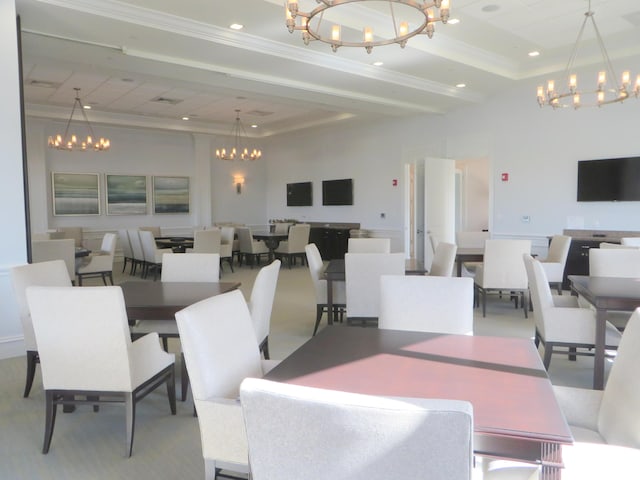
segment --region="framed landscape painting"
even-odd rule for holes
[[[58,216],[83,215],[100,215],[100,201],[99,174],[60,173],[52,172],[52,183],[53,215]]]
[[[142,175],[106,175],[106,188],[107,192],[106,203],[107,215],[124,215],[147,214],[147,185],[146,176]]]
[[[189,187],[189,177],[181,177],[153,176],[153,191],[154,213],[158,214],[177,213],[189,213],[190,204],[189,199],[190,194]]]

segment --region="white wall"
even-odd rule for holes
[[[441,135],[436,131],[440,128],[437,117],[421,117],[417,119],[391,119],[377,123],[344,123],[333,127],[281,136],[270,140],[265,146],[265,155],[268,166],[267,176],[269,187],[267,191],[268,218],[294,218],[299,220],[327,222],[360,222],[363,229],[402,230],[404,222],[403,208],[404,182],[404,164],[431,156],[442,156],[444,149]],[[354,206],[322,206],[321,181],[341,178],[354,178]],[[313,181],[313,207],[286,207],[286,183]],[[392,183],[395,178],[399,182],[396,187]],[[385,213],[385,218],[381,218],[380,213]],[[430,126],[435,130],[432,136]]]
[[[94,126],[95,130],[111,139],[112,148],[104,152],[68,152],[46,148],[46,138],[65,126],[58,121],[29,118],[27,124],[30,192],[33,232],[41,232],[63,226],[81,226],[87,230],[100,230],[149,225],[160,226],[168,230],[210,225],[214,222],[229,220],[245,223],[264,223],[266,218],[264,164],[260,162],[225,162],[212,158],[216,136],[144,129]],[[100,173],[101,214],[97,216],[54,216],[51,207],[51,172]],[[148,206],[146,215],[106,215],[105,174],[147,176],[147,194]],[[152,175],[190,177],[190,214],[152,214]],[[237,195],[233,181],[233,172],[242,173],[247,179],[242,195]]]
[[[640,156],[640,144],[636,133],[640,120],[640,100],[631,99],[624,103],[598,108],[556,110],[539,108],[535,99],[536,87],[543,79],[533,79],[483,103],[458,110],[443,117],[425,116],[366,124],[345,123],[334,127],[271,139],[265,149],[269,164],[267,200],[269,217],[285,217],[303,220],[360,222],[363,228],[403,230],[403,164],[418,158],[433,156],[471,161],[478,159],[489,164],[489,219],[477,224],[498,236],[542,237],[570,228],[640,230],[639,202],[601,202],[577,203],[576,198],[577,160],[625,156]],[[354,205],[350,207],[323,207],[321,203],[320,180],[345,177],[354,178]],[[286,182],[313,181],[314,207],[284,207]],[[639,65],[640,59],[627,59],[626,65]],[[501,182],[501,173],[509,173],[509,181]],[[393,178],[399,179],[399,186],[394,188],[391,184]],[[529,224],[522,221],[523,215],[530,218]],[[386,212],[386,220],[379,217],[382,212]]]
[[[524,82],[499,98],[490,99],[482,105],[461,110],[446,116],[448,136],[447,155],[454,158],[485,155],[491,163],[492,214],[491,231],[498,234],[533,235],[557,233],[567,227],[595,229],[640,230],[639,202],[617,202],[577,203],[576,198],[577,160],[625,156],[640,156],[640,143],[637,136],[637,127],[640,122],[640,101],[635,99],[601,108],[567,109],[560,111],[538,107],[535,98],[536,87],[543,79]],[[638,58],[624,62],[627,66],[640,65]],[[509,172],[509,182],[501,182],[500,174]],[[531,223],[523,223],[521,218],[530,215]]]

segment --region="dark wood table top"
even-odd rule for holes
[[[322,274],[322,278],[333,281],[345,281],[345,263],[344,259],[333,259],[328,262]],[[419,275],[423,275],[427,272],[423,264],[415,259],[407,259],[405,263],[405,274],[412,275],[412,274]]]
[[[581,296],[596,308],[596,319],[593,388],[602,390],[605,384],[604,376],[606,328],[607,314],[609,310],[633,311],[636,307],[640,306],[640,278],[600,277],[569,275],[568,278],[572,292]]]
[[[263,232],[253,232],[252,235],[254,239],[261,240],[273,239],[282,240],[286,240],[288,237],[288,233]]]
[[[88,249],[84,247],[75,247],[75,258],[80,258],[88,256],[91,254],[91,250]]]
[[[266,375],[268,379],[302,385],[374,395],[467,400],[474,406],[475,452],[536,462],[540,460],[542,445],[572,444],[572,436],[554,395],[553,388],[531,339],[453,335],[334,326],[321,331]]]
[[[640,278],[600,277],[569,275],[568,278],[571,284],[572,291],[582,296],[597,308],[608,310],[633,310],[640,305]]]
[[[217,283],[203,282],[159,282],[137,281],[127,281],[119,285],[123,291],[128,318],[132,321],[145,319],[150,320],[156,319],[164,320],[173,318],[176,312],[201,300],[237,289],[241,284],[237,282],[221,282]]]

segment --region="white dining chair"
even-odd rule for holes
[[[60,259],[64,261],[66,267],[70,278],[75,279],[76,262],[75,253],[75,244],[73,239],[70,238],[66,239],[57,239],[32,242],[32,262],[35,263]]]
[[[337,479],[362,480],[380,480],[412,478],[443,480],[470,480],[472,472],[473,444],[473,409],[470,402],[458,400],[406,398],[366,395],[295,385],[256,378],[247,378],[240,385],[240,398],[246,429],[251,476],[253,480],[292,480],[296,479],[315,480]]]
[[[501,295],[505,293],[508,298],[514,299],[516,308],[518,307],[518,299],[521,299],[525,318],[529,315],[527,302],[528,284],[527,275],[523,260],[523,254],[531,252],[531,240],[493,239],[485,240],[484,260],[482,264],[477,267],[474,278],[476,295],[476,304],[482,302],[482,315],[486,316],[487,294],[496,294]]]
[[[73,286],[64,260],[51,260],[13,267],[10,271],[10,276],[23,332],[23,339],[26,351],[27,368],[25,386],[23,396],[28,397],[34,381],[36,366],[39,362],[38,349],[26,295],[27,287],[36,285],[43,286]]]
[[[231,226],[220,226],[221,236],[220,251],[221,271],[222,273],[222,262],[227,262],[232,273],[234,272],[233,265],[234,247],[235,227]]]
[[[252,319],[256,336],[260,350],[263,354],[265,359],[270,359],[269,346],[269,335],[270,331],[271,317],[281,263],[280,260],[274,260],[269,266],[262,267],[255,279],[248,304]]]
[[[194,231],[194,239],[193,248],[187,248],[185,253],[203,253],[220,254],[221,244],[221,229],[216,227],[208,229]]]
[[[566,235],[554,235],[551,239],[548,251],[546,258],[540,260],[551,286],[556,288],[558,294],[562,295],[562,285],[564,278],[564,273],[570,247],[571,243],[571,237]]]
[[[348,253],[390,253],[390,238],[348,238]]]
[[[315,244],[312,243],[305,246],[305,251],[310,274],[313,282],[316,299],[316,318],[312,336],[316,334],[323,314],[328,313],[327,282],[322,276],[324,265],[320,252]],[[334,317],[338,317],[335,313],[343,314],[346,306],[346,294],[344,281],[332,281],[332,302],[334,310]]]
[[[83,279],[87,278],[100,277],[105,285],[107,285],[107,278],[113,286],[113,265],[117,241],[117,237],[115,233],[106,233],[103,237],[102,243],[99,251],[93,252],[85,259],[82,259],[82,263],[76,268],[76,274],[78,281],[78,285],[82,286]]]
[[[127,263],[131,263],[130,269],[130,273],[134,272],[133,271],[134,263],[134,258],[133,251],[129,237],[127,229],[118,229],[118,243],[122,251],[123,259],[123,267],[122,272],[124,273],[126,269]]]
[[[346,253],[345,258],[345,271],[347,320],[349,324],[358,321],[364,324],[371,321],[376,321],[379,316],[380,294],[380,276],[385,275],[405,275],[405,262],[404,253]]]
[[[465,277],[440,277],[405,275],[381,275],[380,280],[380,308],[378,324],[378,328],[385,329],[432,332],[469,335],[473,335],[473,279]]]
[[[243,295],[239,289],[198,302],[176,313],[176,319],[189,376],[199,425],[206,480],[215,480],[221,469],[247,475],[249,471],[246,433],[239,399],[240,383],[247,377],[261,377],[279,362],[272,360],[261,360],[260,353],[248,307]]]
[[[279,246],[275,249],[274,254],[278,257],[286,261],[290,269],[297,259],[299,257],[303,266],[306,257],[304,248],[309,243],[310,228],[310,224],[295,224],[288,228],[288,239],[284,241],[280,242]]]
[[[457,248],[455,244],[444,242],[439,242],[435,248],[433,258],[429,272],[429,276],[441,276],[448,277],[452,276],[455,263]]]
[[[161,282],[176,282],[181,283],[198,282],[215,283],[219,281],[219,267],[220,263],[218,254],[200,253],[164,253],[162,259]],[[169,338],[179,339],[179,334],[175,318],[167,319],[138,320],[129,328],[133,337],[138,337],[155,331],[162,342],[165,351],[169,350]],[[189,380],[183,356],[181,358],[181,400],[186,401],[188,390]]]
[[[153,279],[156,280],[158,272],[162,270],[162,261],[164,253],[172,253],[172,248],[158,248],[156,244],[154,235],[152,231],[140,229],[138,232],[144,255],[144,262],[143,277],[146,278],[151,270],[153,271]]]
[[[81,287],[57,287],[29,286],[26,293],[30,310],[40,358],[45,396],[45,432],[42,453],[48,453],[56,420],[57,405],[93,405],[122,403],[124,407],[126,432],[125,454],[128,458],[132,453],[137,403],[149,393],[166,383],[171,413],[176,415],[174,356],[161,350],[157,334],[150,334],[131,342],[127,316],[122,289],[117,286]],[[74,421],[82,423],[79,417]]]
[[[535,322],[535,344],[543,343],[544,351],[543,363],[547,371],[550,365],[552,354],[559,349],[576,349],[570,355],[592,355],[592,350],[595,346],[596,315],[592,309],[580,308],[576,296],[552,296],[546,273],[541,263],[528,254],[523,254],[523,260],[528,280]],[[620,333],[611,323],[607,321],[605,342],[608,349],[616,349],[620,341]],[[580,348],[587,351],[576,351]]]

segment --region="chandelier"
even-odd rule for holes
[[[246,147],[242,148],[240,140],[242,136],[247,137],[245,129],[239,118],[240,109],[236,109],[236,118],[232,128],[231,134],[234,138],[234,145],[228,152],[226,148],[216,149],[216,158],[223,160],[234,160],[238,157],[242,160],[256,160],[262,156],[261,150],[256,148],[250,149]]]
[[[319,5],[308,13],[299,10],[298,0],[286,0],[285,6],[286,26],[291,34],[295,30],[301,30],[303,42],[307,45],[314,39],[329,44],[334,52],[341,46],[366,48],[367,53],[371,53],[373,47],[392,44],[399,44],[403,49],[409,39],[420,34],[425,34],[431,39],[435,30],[434,23],[439,21],[446,25],[450,14],[450,0],[423,1],[405,0],[316,0]],[[362,37],[342,38],[342,26],[330,18],[324,19],[325,14],[331,18],[333,13],[336,19],[353,17],[358,13],[353,8],[349,13],[349,4],[366,3],[389,4],[390,21],[386,31],[374,32],[372,26],[364,26],[362,30]],[[398,4],[402,14],[408,16],[397,22],[393,4]],[[409,21],[415,18],[415,24],[411,27]],[[435,9],[438,9],[439,16],[436,16]]]
[[[587,11],[565,70],[566,85],[565,90],[556,90],[554,79],[548,81],[546,93],[543,86],[537,86],[537,101],[540,106],[550,106],[555,109],[571,106],[575,109],[585,106],[600,106],[624,101],[632,94],[637,98],[640,94],[640,75],[636,78],[635,86],[630,91],[630,71],[623,71],[621,78],[621,83],[619,84],[602,38],[595,22],[594,13],[591,9],[591,0],[589,0],[589,11]],[[588,20],[593,25],[604,66],[598,73],[594,88],[582,89],[578,87],[578,79],[576,74],[572,73],[578,50]],[[609,78],[610,86],[606,86]]]
[[[65,128],[64,134],[58,134],[54,136],[49,136],[48,141],[48,146],[59,150],[76,151],[84,151],[88,150],[103,151],[110,149],[110,140],[106,138],[102,137],[96,142],[94,142],[95,134],[86,114],[85,109],[79,96],[80,88],[74,88],[75,92],[75,99],[71,114]],[[72,121],[77,106],[82,113],[83,118],[86,125],[84,129],[87,133],[86,137],[82,140],[81,136],[69,131]]]

